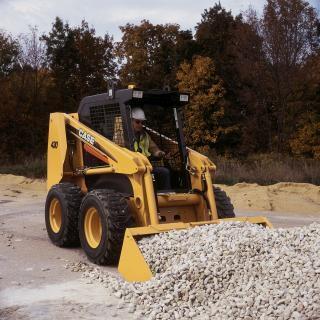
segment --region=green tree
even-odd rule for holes
[[[224,97],[225,101],[225,121],[229,123],[223,126],[231,127],[237,123],[238,131],[238,135],[229,135],[229,139],[223,141],[227,144],[224,148],[231,150],[233,147],[233,153],[238,153],[241,140],[241,124],[243,121],[243,107],[240,102],[238,93],[241,87],[240,77],[236,67],[237,57],[238,53],[236,49],[236,44],[238,40],[236,36],[237,28],[243,24],[241,15],[233,17],[230,11],[225,10],[220,3],[216,3],[212,8],[206,9],[202,15],[201,22],[197,24],[195,36],[199,51],[201,55],[210,57],[214,62],[216,69],[216,73],[220,76],[224,83],[225,93]]]
[[[306,75],[304,71],[304,65],[308,57],[312,55],[319,45],[319,22],[316,11],[308,2],[301,0],[268,0],[266,4],[261,22],[261,36],[263,39],[263,49],[268,62],[266,75],[270,77],[269,81],[273,112],[276,122],[275,143],[279,152],[289,151],[289,146],[288,141],[294,132],[295,125],[297,116],[302,112],[303,104],[299,99],[299,90],[297,90],[306,79]]]
[[[212,8],[205,9],[200,23],[197,24],[195,36],[201,55],[208,56],[215,61],[218,74],[225,80],[229,79],[232,72],[234,72],[233,65],[235,56],[232,48],[234,40],[234,32],[238,24],[241,23],[241,15],[234,18],[230,11],[226,11],[219,2],[215,4]]]
[[[106,91],[107,84],[107,80],[115,77],[116,67],[113,57],[113,40],[107,33],[104,38],[95,35],[95,29],[89,27],[87,22],[82,21],[81,26],[71,28],[68,23],[64,23],[61,19],[57,17],[49,34],[42,37],[46,44],[50,70],[51,70],[55,85],[55,108],[65,111],[75,111],[81,99],[87,95],[100,93]]]
[[[191,59],[194,48],[194,43],[191,31],[181,31],[178,24],[153,25],[149,21],[143,20],[140,25],[127,24],[119,28],[123,34],[121,42],[118,43],[117,50],[117,56],[122,64],[119,74],[121,85],[126,86],[132,82],[144,88],[161,88],[167,85],[174,87],[176,84],[175,74],[180,63],[185,59]]]
[[[239,23],[234,31],[234,50],[235,54],[234,67],[238,76],[239,85],[234,90],[242,114],[241,125],[242,138],[239,147],[239,153],[245,155],[252,153],[265,152],[270,152],[272,148],[272,140],[273,124],[274,120],[271,109],[270,86],[270,79],[267,69],[267,60],[263,50],[263,39],[260,35],[259,28],[259,19],[255,10],[250,7],[247,11],[243,13],[244,17],[243,21]]]
[[[12,38],[12,36],[0,30],[0,78],[2,78],[6,76],[16,68],[18,64],[19,50],[20,50],[18,41]]]

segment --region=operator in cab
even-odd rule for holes
[[[132,125],[134,133],[134,150],[141,153],[147,157],[153,156],[160,159],[166,156],[165,152],[159,149],[155,142],[151,139],[150,135],[145,131],[143,125],[146,120],[145,113],[141,108],[136,107],[131,110]],[[168,168],[164,167],[154,167],[153,170],[157,184],[159,190],[167,190],[171,189],[170,172]]]

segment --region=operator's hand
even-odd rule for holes
[[[166,159],[167,160],[171,158],[171,153],[169,152],[167,153],[163,151],[159,151],[157,155],[158,158]]]
[[[164,157],[167,161],[168,160],[171,158],[171,153],[169,152],[165,154]]]
[[[157,157],[161,158],[165,157],[166,153],[164,151],[160,151],[157,153]]]

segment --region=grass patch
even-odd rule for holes
[[[45,158],[41,158],[33,159],[30,158],[23,161],[22,163],[18,164],[6,164],[0,165],[0,174],[10,174],[28,177],[29,178],[46,178],[46,160]]]
[[[261,185],[268,185],[281,182],[312,183],[310,184],[320,185],[320,161],[316,160],[295,158],[276,154],[264,154],[251,156],[246,159],[231,159],[218,156],[212,156],[210,157],[217,166],[217,171],[215,177],[215,182],[231,185],[242,182],[253,183],[257,183]]]

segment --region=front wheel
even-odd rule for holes
[[[234,208],[229,197],[227,196],[226,192],[222,190],[218,187],[213,186],[216,205],[217,209],[218,217],[219,219],[228,218],[233,218],[235,217]]]
[[[133,226],[133,219],[130,213],[128,204],[126,199],[122,194],[109,190],[100,189],[93,190],[86,195],[81,204],[79,222],[79,234],[81,245],[89,259],[93,262],[100,265],[117,264],[119,260],[124,236],[126,228]]]

